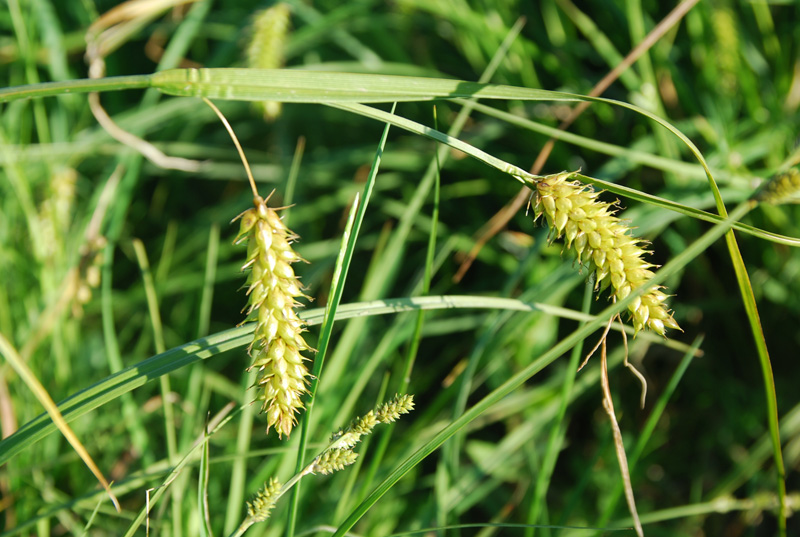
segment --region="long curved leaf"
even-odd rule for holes
[[[152,357],[118,372],[71,396],[57,406],[68,423],[122,395],[164,375],[226,351],[244,347],[251,342],[254,323],[248,324],[193,341]],[[449,309],[493,309],[526,312],[539,312],[574,320],[591,321],[597,317],[560,307],[536,303],[529,303],[509,298],[473,296],[430,296],[380,300],[342,305],[336,313],[336,321],[363,316],[381,315],[418,310]],[[55,426],[45,413],[23,425],[14,434],[0,441],[0,465],[4,464],[22,450],[55,431]],[[321,324],[324,314],[324,308],[316,308],[301,312],[301,316],[309,326]],[[645,332],[639,336],[653,339],[678,350],[687,350],[687,346],[679,342],[658,338]],[[618,330],[631,328],[617,325]]]

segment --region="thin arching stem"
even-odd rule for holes
[[[251,169],[245,155],[240,143],[231,126],[220,110],[206,97],[202,97],[203,101],[214,111],[221,121],[230,135],[242,161],[246,171],[254,197],[258,197],[258,193],[254,178],[252,174]]]

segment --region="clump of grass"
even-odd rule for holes
[[[648,252],[642,247],[648,243],[629,234],[632,229],[615,215],[614,203],[603,202],[598,199],[600,193],[572,178],[577,174],[570,171],[547,176],[536,184],[534,211],[536,220],[544,215],[556,238],[565,237],[567,249],[573,249],[579,262],[588,266],[596,275],[596,289],[601,291],[611,287],[612,300],[623,300],[636,288],[646,285],[654,274],[650,269],[655,266],[643,259]],[[668,295],[661,291],[662,286],[651,286],[644,294],[633,301],[629,306],[635,332],[647,328],[665,337],[667,328],[680,329],[666,303]]]

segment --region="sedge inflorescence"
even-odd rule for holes
[[[778,205],[786,203],[800,203],[800,171],[796,168],[792,168],[774,176],[770,180],[765,182],[755,195],[757,201]]]
[[[259,372],[255,385],[259,392],[256,400],[262,401],[262,411],[267,415],[267,431],[273,426],[280,436],[289,435],[296,422],[295,414],[303,408],[301,398],[307,391],[308,372],[301,352],[310,349],[302,335],[306,324],[296,315],[295,308],[299,306],[295,299],[304,295],[291,264],[303,259],[290,246],[297,236],[288,229],[274,209],[269,208],[263,198],[255,196],[253,207],[240,215],[240,231],[234,243],[248,241],[247,259],[242,269],[250,271],[247,283],[248,303],[246,316],[256,322],[253,341],[248,349],[253,361],[249,370],[255,369]]]
[[[633,325],[635,332],[647,328],[665,337],[667,328],[680,329],[666,303],[667,296],[659,285],[647,286],[654,274],[650,269],[655,266],[644,260],[646,241],[633,237],[628,226],[615,216],[614,204],[600,201],[598,197],[600,193],[574,179],[575,173],[564,172],[544,177],[536,183],[536,189],[534,210],[536,220],[543,215],[557,238],[565,237],[566,247],[575,251],[578,261],[595,272],[597,290],[603,290],[610,287],[613,300],[626,298],[635,288],[646,287],[646,291],[629,305]]]
[[[272,510],[279,497],[281,490],[281,485],[280,481],[273,477],[261,488],[255,498],[251,501],[246,502],[247,508],[248,516],[252,523],[265,521],[269,518]]]
[[[351,448],[360,442],[362,436],[370,434],[379,423],[388,424],[396,421],[404,414],[409,413],[414,407],[413,396],[408,394],[398,395],[391,400],[380,405],[363,416],[357,417],[345,428],[335,433],[331,438],[331,448],[338,449],[342,448],[347,449]]]
[[[355,462],[357,455],[353,450],[354,446],[360,442],[363,436],[369,435],[378,424],[389,424],[399,419],[401,415],[409,413],[414,407],[413,396],[406,394],[402,395],[398,394],[391,400],[380,405],[363,416],[354,418],[349,425],[333,434],[329,446],[310,464],[309,471],[316,473],[328,474],[341,469]]]
[[[256,13],[253,20],[251,37],[247,49],[247,63],[249,68],[266,69],[277,69],[283,66],[284,60],[284,49],[290,25],[290,6],[286,3],[281,2]],[[262,110],[266,121],[274,121],[281,113],[281,103],[276,101],[262,101],[255,104]]]
[[[359,454],[353,451],[354,446],[360,442],[362,437],[371,433],[376,425],[382,423],[387,424],[395,421],[414,408],[413,395],[398,395],[368,412],[365,416],[354,418],[350,425],[334,434],[328,446],[313,459],[305,468],[290,479],[283,485],[273,477],[266,483],[253,500],[247,503],[247,516],[240,525],[235,535],[241,535],[253,524],[267,520],[277,500],[305,476],[312,474],[329,475],[355,463]]]

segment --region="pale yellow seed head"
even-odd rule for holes
[[[248,241],[247,260],[242,270],[251,270],[247,280],[248,305],[246,311],[256,322],[253,341],[248,349],[253,360],[250,368],[259,371],[255,386],[259,391],[257,398],[262,404],[262,411],[267,415],[267,430],[273,426],[281,437],[290,434],[296,422],[295,415],[303,408],[302,397],[306,392],[309,374],[300,351],[310,349],[302,336],[305,325],[295,312],[296,297],[304,296],[291,264],[302,259],[291,249],[290,242],[297,237],[288,229],[274,210],[269,208],[263,198],[255,196],[253,208],[240,215],[240,227],[236,242]]]
[[[647,251],[641,247],[647,243],[630,235],[630,227],[616,217],[611,204],[597,200],[599,193],[573,179],[574,174],[565,172],[544,178],[536,184],[535,218],[544,217],[556,237],[565,237],[566,247],[574,250],[579,261],[589,265],[595,274],[596,287],[599,291],[610,287],[613,299],[623,300],[635,289],[646,285],[654,273],[649,269],[654,266],[642,259]],[[666,296],[658,286],[653,286],[628,306],[635,332],[647,328],[665,337],[667,328],[680,330],[666,304]]]

